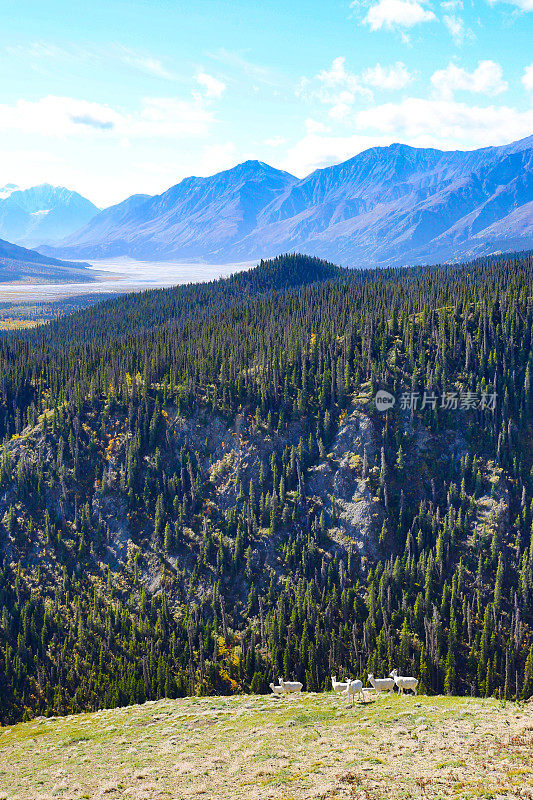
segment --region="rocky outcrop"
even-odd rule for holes
[[[322,504],[331,524],[330,535],[342,547],[355,546],[360,553],[371,557],[375,555],[380,531],[385,517],[385,511],[379,500],[372,495],[368,479],[364,474],[367,469],[366,462],[373,466],[378,452],[372,420],[365,411],[364,404],[349,409],[339,428],[327,458],[310,470],[307,488],[308,496],[314,497]]]

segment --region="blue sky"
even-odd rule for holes
[[[169,0],[94,0],[90,3],[3,0],[0,33],[0,186],[11,181],[22,186],[48,182],[76,189],[103,207],[138,192],[159,193],[189,174],[207,175],[255,157],[302,177],[314,169],[349,158],[367,147],[399,141],[419,146],[468,149],[507,142],[533,134],[533,0],[360,0],[350,1],[281,0],[182,3]]]

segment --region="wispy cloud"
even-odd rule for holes
[[[82,62],[110,64],[116,66],[120,64],[125,65],[137,71],[158,79],[174,81],[185,80],[181,76],[166,65],[162,59],[152,54],[130,48],[118,42],[111,43],[105,47],[96,45],[61,47],[54,43],[42,40],[37,40],[26,45],[8,46],[5,51],[10,54],[24,57],[36,68],[66,61],[71,62]]]
[[[533,0],[488,0],[491,5],[501,2],[511,5],[522,11],[533,11]]]
[[[26,58],[32,59],[33,58],[39,59],[44,58],[48,59],[71,58],[71,51],[59,47],[52,43],[44,41],[33,41],[26,45],[7,45],[5,51],[10,55],[21,55]]]
[[[473,40],[475,37],[473,31],[466,26],[464,18],[460,15],[463,9],[463,4],[462,0],[443,0],[440,5],[441,8],[444,13],[442,19],[445,26],[449,32],[454,42],[457,46],[461,46],[468,40]]]
[[[208,52],[206,56],[240,73],[252,78],[257,82],[270,85],[274,85],[278,82],[274,71],[272,68],[259,65],[249,60],[246,56],[246,51],[231,51],[224,48],[220,48],[216,50]]]
[[[170,80],[174,81],[179,79],[178,75],[166,67],[161,59],[153,56],[136,51],[119,44],[114,46],[118,57],[125,63],[140,71],[152,76],[166,80]]]
[[[443,15],[443,21],[453,39],[456,44],[460,45],[464,42],[465,36],[465,28],[463,19],[455,15]]]

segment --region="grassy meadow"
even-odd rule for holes
[[[110,798],[189,800],[193,798],[296,800],[302,798],[337,800],[348,798],[533,798],[533,702],[522,705],[470,698],[381,696],[349,707],[340,695],[310,693],[283,698],[264,696],[199,697],[149,702],[141,705],[61,718],[43,718],[0,729],[0,800]]]

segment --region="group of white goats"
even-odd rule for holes
[[[411,677],[398,675],[397,671],[393,670],[388,678],[375,679],[372,673],[368,674],[368,679],[374,692],[392,691],[396,685],[400,694],[406,691],[412,691],[416,696],[417,692],[418,679]],[[333,690],[347,695],[348,701],[352,701],[357,696],[359,700],[365,701],[365,692],[362,681],[358,679],[353,680],[348,678],[343,681],[337,681],[336,676],[332,676],[331,680]],[[293,682],[288,682],[279,677],[279,685],[270,684],[270,688],[275,695],[283,695],[296,692],[301,692],[303,684],[297,681]]]

